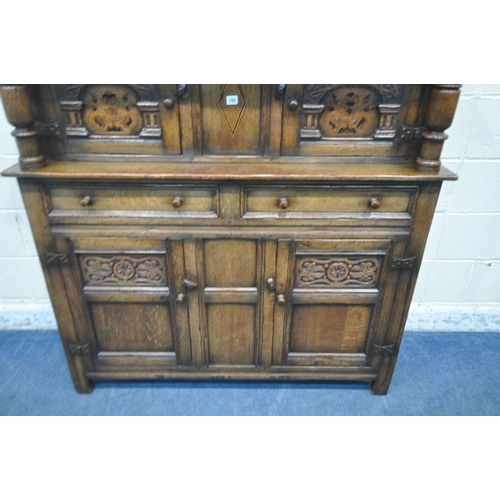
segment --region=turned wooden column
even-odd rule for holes
[[[11,124],[17,128],[11,133],[16,139],[17,144],[20,155],[20,165],[23,170],[38,168],[45,166],[45,160],[43,154],[41,154],[38,142],[38,135],[34,127],[35,118],[32,109],[29,97],[27,85],[3,85],[1,88],[1,95],[7,118]]]
[[[444,143],[449,137],[443,132],[451,126],[460,94],[461,84],[434,84],[426,117],[426,130],[423,134],[423,142],[420,154],[416,161],[419,170],[430,171],[439,169],[441,162],[440,158],[443,149]]]

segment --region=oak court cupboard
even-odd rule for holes
[[[14,84],[1,86],[2,101],[20,152],[19,163],[2,174],[18,178],[76,390],[91,393],[93,380],[192,379],[291,380],[337,380],[369,382],[375,395],[388,393],[415,284],[442,183],[457,177],[441,165],[440,154],[459,99],[459,84],[251,84]]]

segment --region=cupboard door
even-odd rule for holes
[[[223,367],[227,366],[253,368],[259,365],[271,366],[272,320],[275,295],[264,286],[266,272],[273,276],[276,257],[276,246],[275,242],[249,239],[203,239],[191,244],[196,253],[196,273],[200,281],[197,285],[197,293],[190,295],[189,302],[190,317],[199,315],[200,321],[198,333],[196,333],[196,325],[192,324],[193,343],[196,344],[195,335],[199,335],[201,348],[198,362],[194,359],[194,364]],[[189,262],[186,269],[190,276]],[[186,255],[188,261],[193,259]]]
[[[278,242],[277,283],[277,305],[275,309],[275,325],[273,359],[273,365],[304,366],[367,366],[378,328],[383,328],[383,321],[379,322],[381,316],[389,317],[392,303],[389,297],[384,298],[384,293],[394,287],[398,274],[389,272],[389,259],[395,247],[399,250],[404,248],[404,242],[395,242],[390,239],[378,240],[330,240],[314,241],[308,240],[282,241]]]
[[[419,85],[385,84],[312,84],[298,85],[286,85],[283,106],[283,123],[282,156],[339,156],[416,157],[418,152],[414,134],[416,130],[424,124],[426,106],[426,91],[425,86]]]
[[[92,240],[81,239],[69,240],[56,240],[58,247],[69,255],[69,265],[61,266],[68,287],[67,292],[72,303],[73,314],[78,324],[78,329],[86,336],[94,359],[95,369],[125,371],[132,370],[165,369],[171,367],[191,365],[191,350],[186,299],[180,288],[184,274],[182,242],[141,241],[137,242],[97,238]]]
[[[202,154],[209,155],[261,155],[266,141],[264,135],[267,129],[263,124],[267,106],[264,97],[267,86],[262,85],[232,84],[199,85],[201,116]]]
[[[37,111],[46,123],[59,123],[62,140],[46,139],[51,142],[46,147],[50,159],[50,154],[70,158],[91,154],[162,155],[182,155],[181,138],[181,116],[184,108],[191,108],[190,92],[184,91],[181,96],[178,84],[58,84],[56,85],[41,85],[38,91],[43,95],[37,100],[43,108]]]

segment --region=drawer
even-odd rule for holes
[[[304,219],[331,219],[340,218],[375,219],[412,219],[418,188],[414,187],[364,186],[327,186],[298,188],[286,186],[268,187],[244,187],[242,194],[242,218]]]
[[[184,186],[160,186],[156,185],[126,186],[119,186],[88,184],[79,186],[58,184],[42,186],[47,212],[50,218],[99,218],[99,222],[104,222],[108,219],[114,220],[118,218],[131,219],[159,219],[163,218],[183,220],[187,218],[217,218],[219,213],[219,192],[217,187],[213,186],[198,187]]]

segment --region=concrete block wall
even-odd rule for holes
[[[449,131],[450,139],[446,144],[443,156],[445,165],[461,177],[456,183],[445,183],[433,224],[421,272],[407,326],[408,331],[500,331],[500,84],[478,85],[464,85],[454,124]],[[0,329],[42,329],[56,326],[21,197],[15,180],[0,177]],[[12,129],[0,108],[0,169],[4,170],[17,161],[17,150],[10,133]]]
[[[444,184],[428,243],[406,330],[463,331],[500,331],[500,84],[478,85],[464,85],[454,123],[449,132],[450,137],[445,146],[443,157],[445,166],[459,175],[459,181]]]

